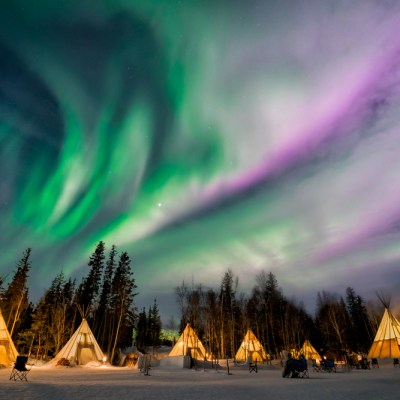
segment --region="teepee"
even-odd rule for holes
[[[84,365],[90,362],[101,363],[106,359],[96,340],[92,332],[86,319],[83,318],[82,322],[70,339],[54,358],[47,364],[51,365],[55,365],[62,359],[68,360],[71,364],[78,365]]]
[[[311,344],[308,340],[305,340],[305,341],[301,349],[300,348],[299,354],[303,354],[306,359],[310,359],[319,360],[321,359],[321,357],[317,351]]]
[[[15,361],[18,354],[8,330],[3,316],[0,309],[0,365],[9,366]]]
[[[189,355],[193,358],[203,360],[207,357],[205,348],[204,347],[194,330],[188,323],[177,342],[169,354],[169,356],[184,356]]]
[[[400,324],[399,322],[390,311],[386,303],[384,313],[380,324],[373,343],[370,350],[368,354],[368,358],[400,358]]]
[[[252,330],[249,328],[236,354],[236,360],[241,361],[248,361],[248,358],[251,357],[252,362],[258,361],[261,362],[266,360],[267,355],[265,349],[256,337]]]

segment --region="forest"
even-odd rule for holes
[[[307,338],[321,354],[337,358],[346,352],[367,353],[372,343],[384,309],[377,303],[367,302],[350,287],[341,295],[324,291],[316,293],[316,308],[314,316],[307,312],[302,303],[286,297],[273,273],[264,271],[255,277],[255,284],[250,294],[238,292],[239,282],[231,270],[227,270],[223,275],[218,288],[207,288],[201,284],[187,285],[184,281],[174,289],[179,312],[179,331],[183,330],[187,323],[191,324],[209,353],[218,358],[233,358],[248,328],[252,329],[272,358],[279,358],[281,351],[299,348]],[[137,310],[134,302],[137,291],[131,259],[126,252],[119,253],[114,244],[107,253],[104,242],[100,241],[89,259],[87,273],[79,282],[59,272],[37,302],[33,304],[29,299],[28,279],[31,268],[31,248],[26,249],[9,279],[0,276],[0,307],[9,331],[19,351],[39,359],[49,360],[61,349],[77,328],[85,316],[100,346],[110,362],[117,363],[120,351],[134,344],[140,352],[152,351],[162,344],[172,345],[173,338],[163,339],[161,319],[156,299],[148,309]],[[174,328],[173,319],[167,328]]]
[[[383,307],[379,302],[368,303],[349,286],[346,290],[344,296],[323,291],[317,293],[315,315],[310,315],[302,304],[287,298],[279,287],[277,279],[273,273],[261,272],[256,278],[256,283],[249,296],[242,293],[237,293],[238,279],[229,269],[223,276],[218,292],[213,289],[205,290],[201,284],[196,287],[186,285],[184,281],[175,291],[181,317],[181,331],[187,322],[195,329],[206,348],[219,358],[224,357],[233,358],[248,328],[251,328],[266,350],[274,358],[280,358],[281,350],[299,349],[307,338],[321,354],[330,358],[341,359],[347,353],[368,353],[382,317]]]

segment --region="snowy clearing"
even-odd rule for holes
[[[310,371],[310,379],[285,379],[281,377],[281,368],[274,366],[261,366],[258,373],[251,373],[245,368],[232,368],[230,376],[223,370],[217,371],[190,370],[184,369],[170,370],[155,368],[150,370],[150,376],[146,376],[134,369],[112,367],[88,368],[83,367],[69,368],[60,367],[54,368],[34,367],[28,375],[29,382],[20,382],[9,381],[10,368],[0,370],[1,391],[0,399],[28,400],[80,400],[93,398],[97,400],[123,399],[188,399],[192,400],[203,399],[272,399],[276,400],[283,399],[315,399],[317,395],[325,400],[354,399],[352,400],[372,398],[381,400],[397,398],[400,388],[400,369],[394,368],[392,364],[387,364],[378,369],[366,370],[354,370],[350,372],[327,373]]]

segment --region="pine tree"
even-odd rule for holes
[[[34,310],[32,314],[32,323],[30,329],[22,333],[22,336],[26,343],[30,342],[29,343],[29,347],[28,354],[31,354],[38,359],[46,358],[51,346],[50,334],[48,329],[49,319],[49,313],[48,309],[43,296],[39,301]]]
[[[111,337],[114,338],[110,358],[111,362],[113,361],[117,347],[126,347],[132,339],[132,334],[134,326],[134,314],[133,303],[134,297],[138,294],[133,291],[137,288],[130,265],[131,261],[127,253],[123,252],[120,257],[118,265],[115,272],[112,284],[111,299],[111,306],[114,319],[113,328],[113,333]]]
[[[11,281],[7,288],[2,295],[2,311],[11,335],[12,336],[14,332],[18,330],[21,315],[28,306],[28,288],[27,284],[28,276],[31,267],[30,262],[31,249],[27,248],[17,266],[17,268]]]
[[[284,317],[287,304],[286,300],[279,289],[278,282],[275,276],[272,272],[267,273],[263,270],[256,278],[257,282],[257,286],[253,289],[253,293],[247,306],[252,308],[252,313],[256,318],[256,331],[258,331],[262,342],[266,344],[266,348],[277,353],[283,348],[287,348],[289,344],[286,339],[285,330],[285,322]]]
[[[73,317],[75,308],[73,303],[75,287],[75,282],[70,277],[67,281],[62,270],[53,280],[50,286],[39,301],[32,314],[32,322],[28,329],[25,330],[22,335],[25,342],[30,341],[29,348],[29,353],[32,351],[39,358],[45,358],[58,352],[65,343],[69,336],[74,323]]]
[[[236,304],[235,293],[237,282],[234,282],[234,277],[233,272],[229,269],[224,275],[221,283],[219,301],[220,305],[221,331],[221,357],[232,357],[236,354],[235,347],[234,337],[235,329],[235,310]]]
[[[208,289],[205,295],[204,306],[204,323],[205,327],[204,344],[215,356],[222,353],[221,352],[219,336],[219,333],[221,329],[221,323],[220,319],[216,317],[219,313],[219,305],[218,294],[212,289]]]
[[[21,314],[18,329],[15,336],[17,337],[16,341],[14,342],[17,347],[21,353],[26,353],[30,350],[31,341],[25,339],[24,334],[25,332],[29,331],[33,322],[33,318],[34,304],[30,301],[28,305],[25,309]]]
[[[346,290],[346,302],[347,308],[351,322],[349,340],[350,347],[353,351],[362,352],[367,352],[373,339],[373,336],[371,326],[364,300],[360,296],[356,294],[353,288],[349,287]]]
[[[71,320],[70,318],[73,314],[73,298],[74,282],[70,279],[66,281],[64,273],[61,271],[54,279],[50,287],[46,292],[44,296],[44,300],[48,310],[48,329],[52,339],[51,350],[57,353],[61,348],[65,341],[69,331],[71,328]]]
[[[137,349],[143,353],[147,353],[147,339],[146,341],[148,327],[147,316],[145,308],[144,307],[140,313],[139,312],[136,330],[136,343]]]
[[[85,312],[92,307],[92,306],[97,299],[97,296],[99,291],[101,279],[104,267],[105,251],[105,245],[103,241],[100,241],[96,247],[95,252],[91,255],[89,260],[88,265],[90,269],[88,276],[84,279],[79,290],[79,301],[81,306]]]
[[[96,336],[99,340],[99,344],[101,348],[108,348],[108,339],[109,335],[106,330],[109,328],[110,310],[110,300],[113,276],[116,265],[117,250],[115,245],[113,245],[109,254],[109,255],[104,272],[103,279],[102,287],[99,300],[99,304],[98,308],[96,312],[97,316],[96,321],[96,326],[94,327],[94,331]]]
[[[148,332],[149,330],[149,344],[153,349],[153,354],[155,349],[159,347],[161,340],[161,330],[162,326],[157,303],[156,298],[154,301],[153,307],[150,306],[148,323],[149,325]]]

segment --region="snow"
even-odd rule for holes
[[[250,373],[246,366],[230,368],[231,375],[228,375],[226,370],[200,370],[151,368],[149,377],[136,370],[125,367],[56,367],[50,368],[34,366],[28,375],[28,382],[10,381],[11,368],[0,369],[0,399],[25,400],[84,400],[88,399],[103,400],[109,399],[128,400],[144,399],[165,400],[186,399],[190,400],[207,399],[227,399],[231,400],[262,399],[278,400],[283,399],[297,400],[314,399],[335,400],[346,399],[358,400],[372,398],[381,400],[398,398],[400,387],[400,368],[395,368],[389,361],[378,369],[366,370],[354,370],[350,372],[326,373],[309,370],[310,379],[285,379],[281,377],[282,369],[277,365],[261,365],[257,373]]]

